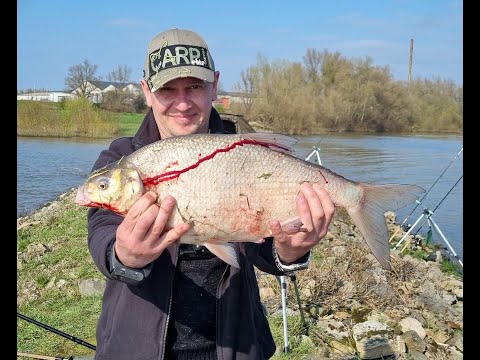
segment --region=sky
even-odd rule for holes
[[[370,57],[376,66],[389,66],[394,80],[407,81],[409,65],[411,39],[413,39],[412,78],[451,80],[463,87],[463,2],[455,0],[336,0],[289,1],[277,0],[210,1],[92,0],[71,1],[57,0],[17,0],[17,90],[35,89],[64,90],[69,68],[86,60],[98,67],[96,74],[107,81],[107,74],[125,64],[131,71],[130,81],[139,83],[143,75],[143,69],[149,41],[158,33],[173,27],[189,29],[198,32],[207,42],[216,67],[220,72],[220,89],[233,92],[235,84],[240,82],[242,71],[256,65],[259,54],[270,62],[281,60],[302,63],[308,49],[340,53],[346,59]]]

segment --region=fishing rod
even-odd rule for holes
[[[309,154],[305,160],[308,161],[309,161],[312,156],[315,155],[316,155],[317,164],[322,165],[321,159],[320,156],[320,148],[319,146],[320,144],[326,136],[326,135],[319,140],[313,148],[312,152]]]
[[[459,262],[462,267],[463,267],[463,263],[461,259],[459,258],[457,254],[444,235],[436,223],[433,219],[433,212],[424,206],[422,205],[423,211],[424,209],[423,213],[416,223],[418,223],[423,216],[427,216],[426,217],[429,224],[431,223],[439,236],[443,239],[449,248],[451,252],[450,254]],[[406,247],[408,245],[407,243],[401,251],[402,253]]]
[[[28,317],[18,312],[17,311],[17,316],[24,320],[25,320],[43,328],[56,334],[66,338],[76,343],[84,346],[90,349],[95,350],[97,348],[93,345],[80,339],[49,326],[38,321]]]
[[[414,212],[421,203],[421,201],[425,199],[425,198],[435,185],[454,162],[459,156],[463,151],[463,146],[461,149],[452,160],[450,163],[444,170],[436,180],[430,187],[421,199],[421,200],[417,201],[417,204],[410,213],[406,217],[393,234],[389,240],[389,242],[391,242],[397,233],[404,225],[408,219]]]
[[[458,183],[463,177],[463,173],[459,178],[446,194],[444,196],[437,205],[431,212],[432,214],[437,210],[440,205],[446,198],[449,194],[455,187]],[[426,222],[425,220],[420,226],[414,236],[417,235],[420,230]]]
[[[445,237],[436,223],[433,219],[433,215],[440,205],[445,199],[448,195],[463,177],[463,173],[456,182],[450,189],[437,205],[433,211],[432,211],[427,208],[422,204],[423,212],[422,214],[416,221],[402,238],[395,246],[394,249],[397,249],[399,246],[407,237],[424,216],[426,216],[427,221],[432,223],[435,229],[440,236],[445,242],[450,249],[456,259],[457,259],[463,268],[463,263],[458,257],[458,256]],[[402,253],[408,244],[407,243],[401,251]],[[422,225],[425,224],[425,220]],[[421,204],[418,200],[416,201]]]

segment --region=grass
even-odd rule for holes
[[[453,262],[449,259],[443,259],[441,263],[441,270],[445,273],[450,274],[457,278],[462,280],[463,282],[463,273],[462,269],[460,269],[458,264]]]
[[[442,248],[442,244],[438,244],[430,245],[430,244],[423,247],[406,248],[403,252],[403,255],[410,255],[414,258],[421,260],[426,260],[430,254]],[[440,269],[445,273],[453,276],[458,279],[463,281],[463,270],[458,262],[459,261],[453,261],[453,259],[447,258],[442,258]],[[394,244],[391,244],[391,248],[394,248]]]
[[[17,136],[71,137],[79,137],[108,138],[120,136],[131,136],[137,131],[145,115],[144,113],[117,113],[100,110],[88,102],[78,99],[66,101],[62,103],[31,101],[17,101]]]
[[[80,280],[103,277],[96,269],[90,256],[86,243],[86,209],[76,206],[65,198],[59,209],[39,224],[24,227],[17,231],[17,251],[24,256],[17,257],[17,311],[22,314],[58,330],[93,344],[95,343],[95,326],[101,307],[101,299],[99,295],[85,297],[81,296],[78,287]],[[23,319],[17,318],[17,350],[21,352],[42,355],[74,354],[81,355],[94,355],[91,350],[59,335],[42,328]]]
[[[135,134],[144,118],[146,114],[140,113],[120,113],[120,125],[119,136],[127,136]]]

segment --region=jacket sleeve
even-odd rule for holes
[[[119,224],[123,221],[123,217],[109,210],[96,208],[90,208],[87,213],[88,229],[88,247],[93,260],[99,271],[107,277],[111,279],[113,278],[110,274],[107,258],[107,247],[116,239],[116,230]],[[91,172],[118,160],[123,156],[130,154],[133,150],[131,142],[128,138],[121,138],[113,141],[108,150],[103,150],[100,154],[93,167]]]

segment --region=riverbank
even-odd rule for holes
[[[463,278],[443,271],[442,251],[412,247],[404,253],[392,251],[393,272],[384,271],[371,255],[362,238],[347,216],[339,209],[336,213],[327,237],[315,248],[311,265],[307,270],[296,272],[296,279],[302,306],[300,311],[292,279],[287,278],[289,354],[281,354],[284,344],[280,285],[275,277],[257,272],[261,295],[279,352],[272,359],[297,359],[301,355],[308,354],[308,359],[387,359],[463,359]],[[86,209],[73,204],[74,189],[28,216],[17,219],[17,311],[90,343],[94,344],[96,321],[100,312],[104,278],[96,269],[89,255],[86,243]],[[17,350],[44,355],[63,354],[92,355],[92,351],[21,320],[17,320]],[[395,243],[405,234],[395,223],[395,215],[387,212],[387,223],[391,234],[396,232]],[[416,258],[405,253],[418,254],[424,251],[426,260]]]

